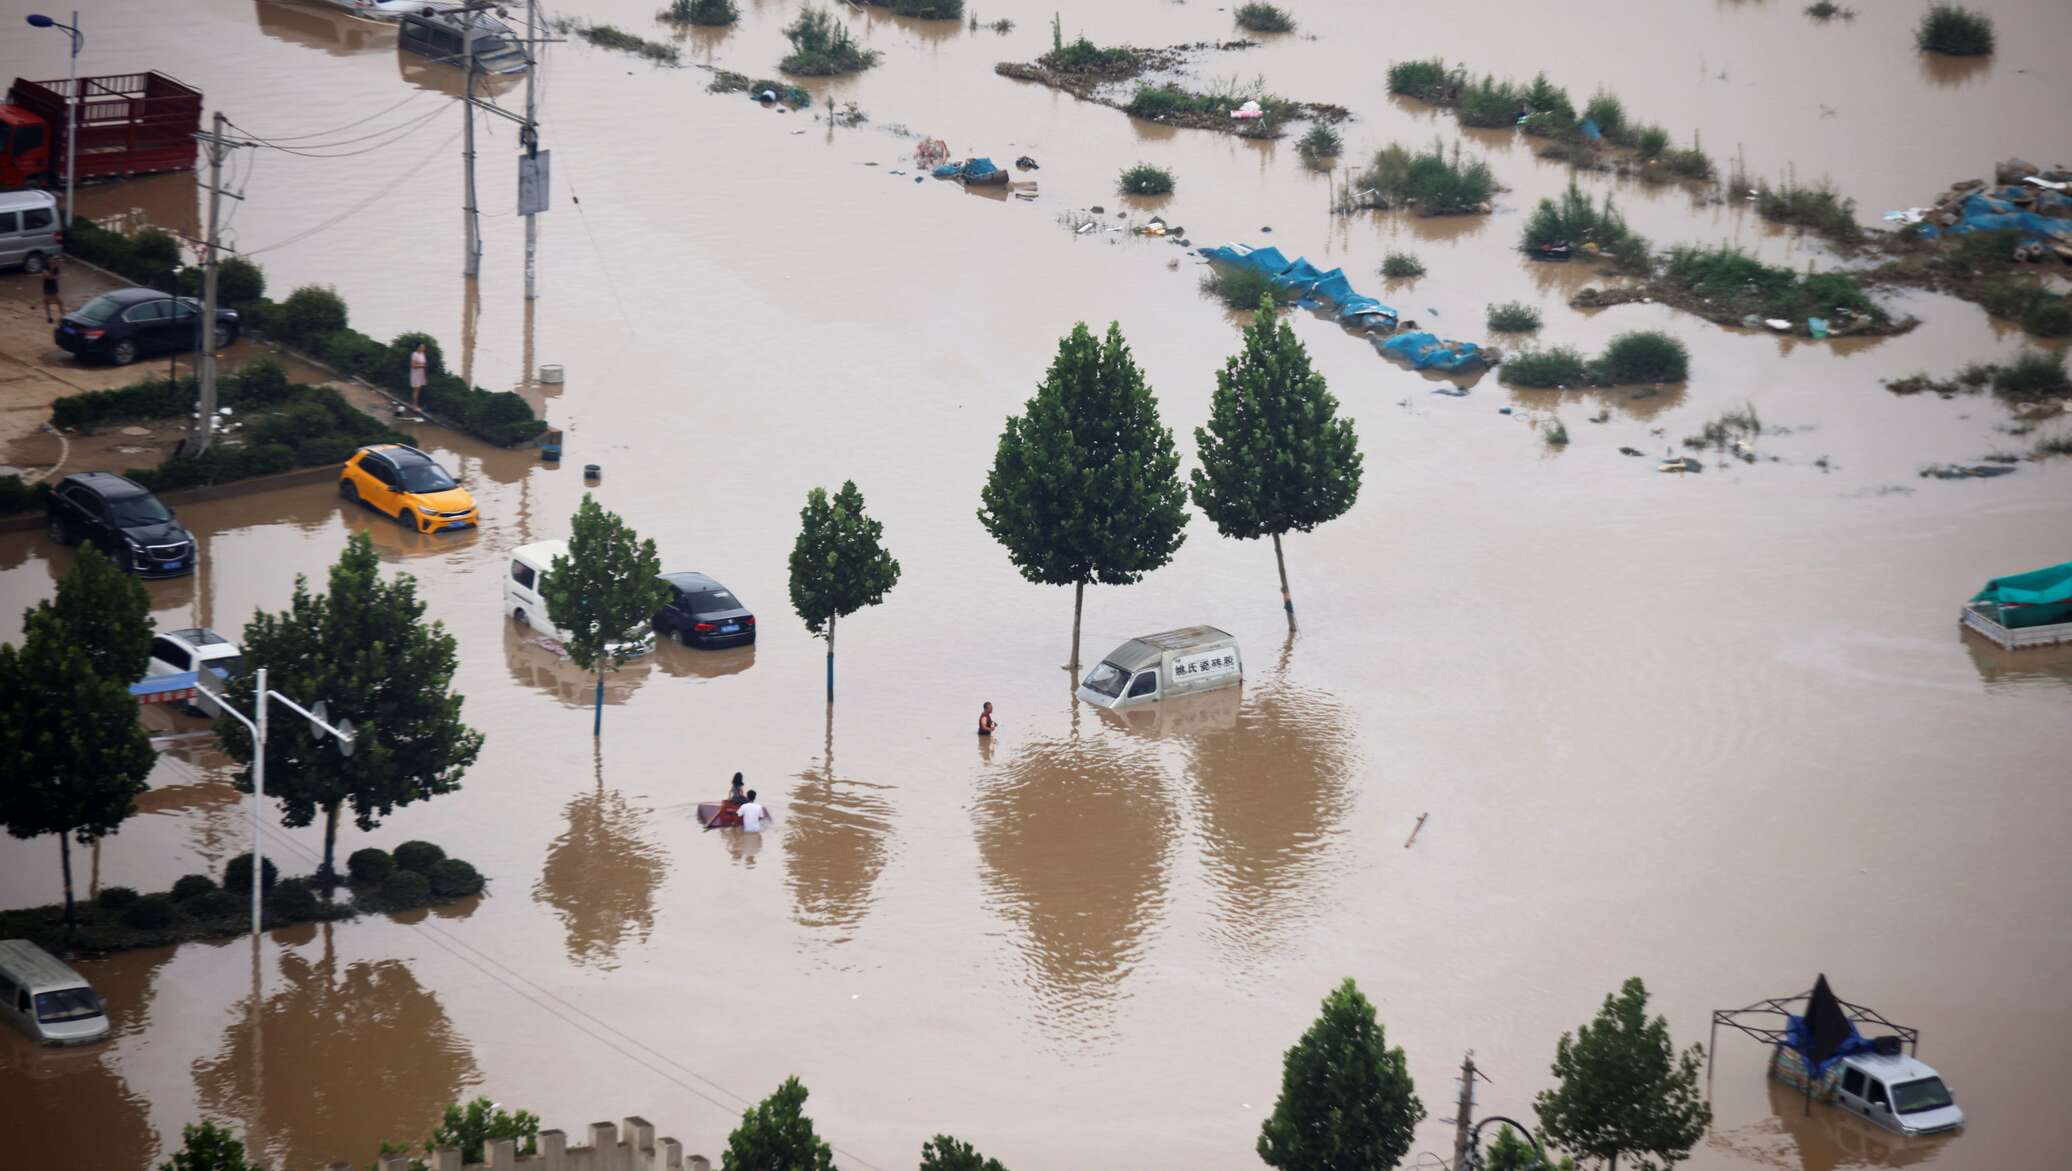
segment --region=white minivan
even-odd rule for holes
[[[0,1013],[35,1040],[50,1045],[84,1044],[104,1039],[111,1029],[102,1003],[88,983],[71,968],[29,940],[0,940]]]
[[[1079,699],[1104,708],[1120,708],[1238,685],[1242,680],[1241,656],[1235,639],[1225,631],[1209,626],[1195,626],[1133,638],[1111,651],[1083,680],[1076,694]]]
[[[547,607],[542,591],[547,574],[554,558],[568,556],[568,545],[565,540],[553,539],[529,543],[514,550],[502,585],[504,611],[519,623],[564,644],[570,640],[569,634],[554,627],[548,616]],[[628,632],[622,645],[630,653],[643,653],[652,648],[654,638],[645,619],[636,630]]]
[[[1834,1103],[1878,1125],[1908,1136],[1936,1134],[1957,1129],[1964,1124],[1964,1115],[1935,1069],[1910,1056],[1861,1053],[1842,1058],[1842,1071],[1834,1091]]]
[[[22,268],[31,273],[43,272],[51,258],[62,252],[62,235],[55,196],[44,190],[0,191],[0,268]]]

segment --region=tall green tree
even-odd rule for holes
[[[65,638],[87,656],[95,673],[103,679],[130,683],[142,677],[147,669],[153,625],[148,594],[141,583],[119,568],[95,546],[82,543],[74,566],[58,584],[55,600],[41,602],[35,610],[52,612],[63,629]]]
[[[833,1171],[833,1154],[830,1145],[818,1137],[811,1121],[802,1111],[809,1092],[796,1076],[788,1077],[773,1094],[745,1112],[740,1126],[731,1133],[721,1161],[721,1171]]]
[[[1678,1056],[1674,1049],[1665,1017],[1646,1015],[1647,993],[1640,978],[1629,978],[1617,994],[1607,996],[1595,1021],[1561,1037],[1552,1069],[1558,1085],[1538,1095],[1536,1106],[1545,1137],[1564,1149],[1616,1171],[1622,1158],[1630,1155],[1633,1171],[1662,1171],[1687,1158],[1711,1122],[1711,1112],[1698,1086],[1704,1047],[1695,1044]]]
[[[1272,1115],[1263,1124],[1256,1151],[1264,1162],[1283,1171],[1381,1171],[1398,1166],[1411,1145],[1415,1127],[1425,1116],[1400,1047],[1390,1049],[1373,1007],[1349,977],[1325,998],[1319,1018],[1285,1056],[1282,1088]]]
[[[919,1171],[1007,1171],[997,1159],[985,1157],[971,1145],[948,1135],[939,1134],[923,1144]]]
[[[1209,423],[1195,432],[1201,466],[1190,474],[1194,500],[1224,536],[1241,540],[1271,536],[1289,630],[1297,629],[1282,544],[1282,536],[1289,531],[1307,532],[1351,509],[1361,486],[1362,460],[1352,422],[1337,416],[1338,404],[1289,323],[1277,315],[1271,297],[1263,297],[1257,315],[1245,331],[1243,351],[1229,358],[1218,376]]]
[[[1081,322],[1060,342],[1058,353],[1024,414],[1008,418],[983,492],[978,517],[1027,581],[1075,587],[1071,671],[1077,676],[1084,587],[1091,583],[1130,584],[1169,562],[1184,539],[1186,490],[1177,476],[1179,460],[1170,429],[1161,423],[1156,400],[1114,322],[1099,343]]]
[[[552,625],[569,636],[564,645],[572,661],[596,676],[594,736],[600,736],[605,674],[644,649],[646,628],[666,601],[668,587],[660,578],[660,561],[653,539],[641,539],[617,514],[604,509],[586,492],[572,522],[567,555],[554,557],[541,589]]]
[[[73,642],[53,609],[39,608],[29,614],[22,646],[0,646],[0,819],[12,836],[25,839],[53,833],[59,835],[66,925],[77,926],[70,844],[88,845],[117,830],[130,815],[157,759],[128,690],[129,679],[105,679],[94,672],[92,653]]]
[[[834,701],[835,620],[861,608],[878,604],[899,579],[900,565],[881,544],[882,524],[865,514],[863,497],[853,481],[847,481],[831,500],[824,488],[813,487],[801,512],[801,529],[789,559],[791,601],[810,633],[823,637],[827,644],[827,699]]]
[[[455,641],[440,622],[425,623],[414,577],[403,573],[384,580],[369,535],[354,533],[329,575],[327,592],[316,595],[299,575],[287,610],[276,613],[256,612],[245,628],[242,647],[246,662],[269,669],[268,687],[304,705],[327,702],[331,723],[349,718],[356,727],[355,751],[347,757],[332,739],[315,737],[305,721],[277,705],[270,713],[266,778],[267,796],[279,802],[286,827],[309,826],[320,812],[325,820],[321,877],[332,878],[339,816],[349,804],[358,828],[370,831],[398,807],[455,791],[480,752],[484,736],[462,721],[463,697],[451,689],[457,657]],[[225,714],[214,725],[227,751],[247,768],[237,787],[252,791],[253,738],[243,725]],[[256,714],[255,675],[250,672],[230,682],[227,698],[239,711]]]
[[[262,1164],[247,1161],[244,1147],[231,1130],[208,1121],[183,1127],[183,1146],[170,1159],[159,1164],[158,1171],[265,1171]]]

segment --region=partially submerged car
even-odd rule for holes
[[[401,444],[379,444],[362,447],[349,457],[340,471],[339,492],[345,502],[365,504],[422,533],[475,527],[479,522],[479,510],[470,492],[433,458],[417,448]]]
[[[163,577],[194,573],[197,547],[191,534],[174,518],[174,514],[142,485],[112,472],[94,471],[69,474],[54,487],[47,500],[47,523],[50,540],[61,545],[75,545],[85,540],[99,547],[126,571],[144,577]]]
[[[33,942],[23,939],[0,940],[0,1015],[39,1043],[54,1045],[86,1044],[106,1038],[111,1028],[103,1004],[89,984],[78,973]]]
[[[674,637],[679,644],[689,647],[720,648],[751,644],[756,639],[756,619],[731,591],[708,575],[692,571],[661,575],[670,590],[669,600],[652,620],[657,635]]]
[[[1134,638],[1113,649],[1085,678],[1076,692],[1079,699],[1103,708],[1119,708],[1238,685],[1242,680],[1242,661],[1235,638],[1223,630],[1209,626],[1195,626]]]
[[[504,611],[519,623],[564,644],[571,641],[571,633],[555,628],[549,617],[544,593],[545,583],[554,558],[568,556],[568,544],[565,540],[551,539],[521,546],[513,551],[502,586]],[[654,637],[646,628],[626,632],[614,649],[626,655],[644,653],[653,647]]]
[[[205,628],[183,628],[157,633],[152,639],[145,678],[192,674],[200,676],[200,685],[219,695],[230,680],[242,674],[243,662],[239,646],[219,633]],[[190,711],[213,718],[220,713],[219,705],[198,690],[195,697],[186,705]]]

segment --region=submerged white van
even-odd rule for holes
[[[1103,708],[1120,708],[1238,685],[1242,680],[1242,662],[1236,640],[1226,632],[1212,626],[1195,626],[1131,639],[1114,649],[1085,677],[1077,691],[1077,698]]]
[[[86,1044],[106,1038],[111,1027],[100,999],[87,982],[63,962],[27,939],[0,940],[0,1014],[40,1043],[56,1045]]]
[[[554,628],[541,589],[554,558],[568,556],[568,545],[565,540],[553,539],[526,544],[514,550],[502,586],[504,611],[522,626],[526,626],[564,644],[571,638],[567,632]],[[645,621],[639,629],[628,631],[622,644],[628,653],[643,653],[653,647],[653,636]]]

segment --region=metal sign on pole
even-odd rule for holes
[[[550,151],[541,150],[536,154],[519,156],[518,214],[530,218],[549,209],[550,187]]]

